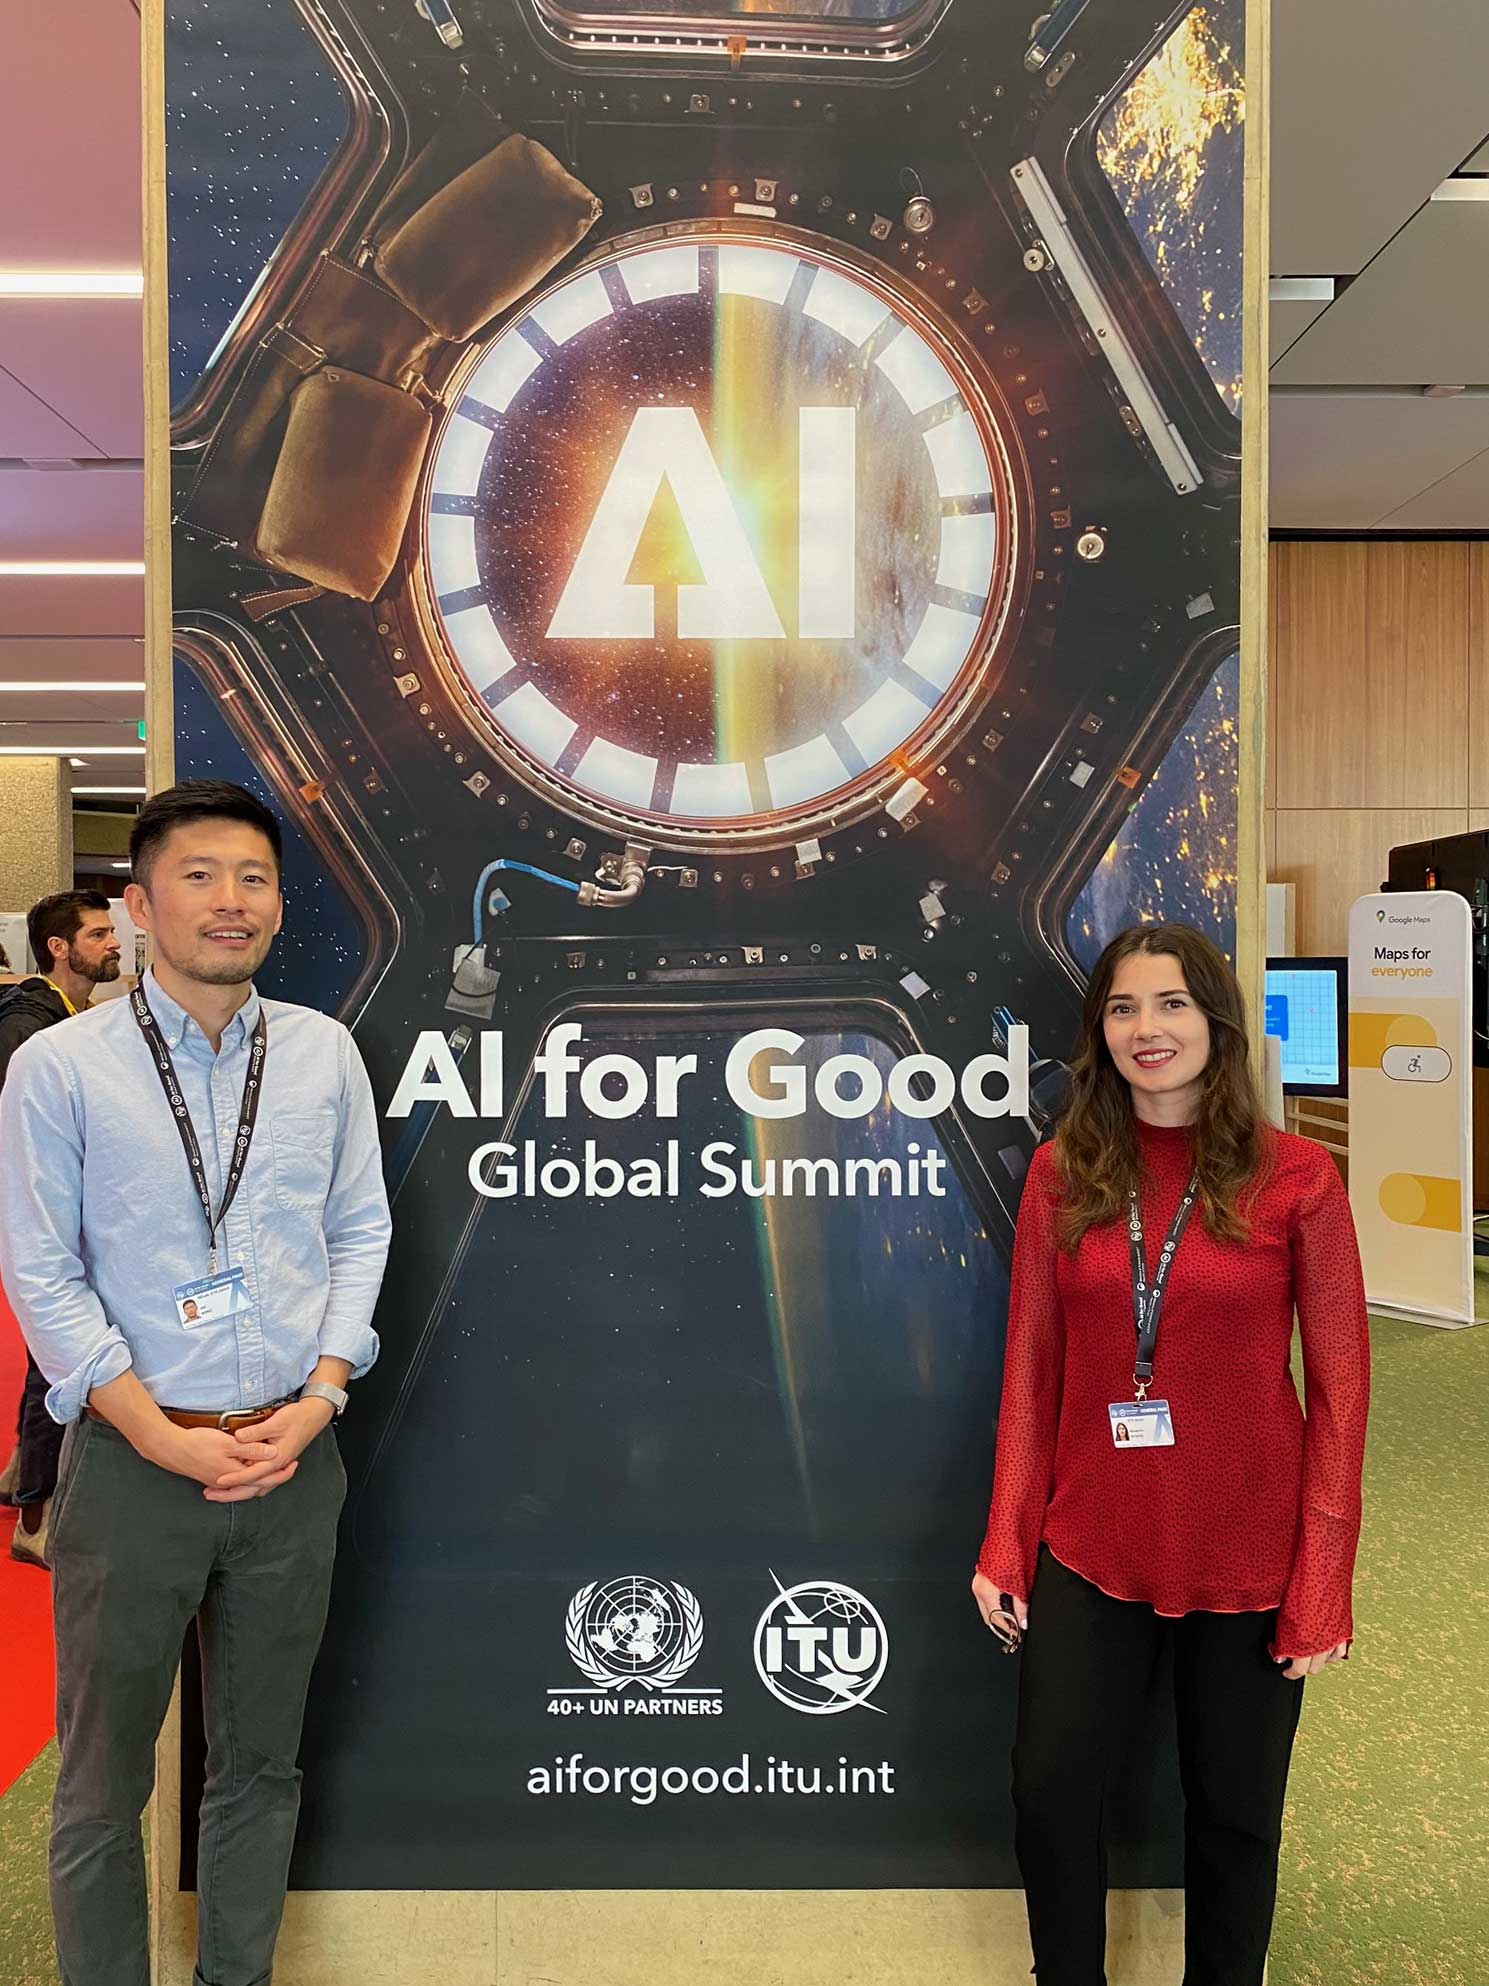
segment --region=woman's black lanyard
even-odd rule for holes
[[[180,1136],[209,1231],[211,1275],[217,1275],[217,1234],[236,1196],[245,1171],[252,1142],[260,1098],[267,1043],[266,1023],[261,1004],[252,1039],[237,1129],[220,1209],[214,1214],[202,1153],[167,1043],[139,986],[130,993],[130,1006],[147,1043]]]
[[[1147,1275],[1144,1232],[1138,1194],[1129,1195],[1128,1226],[1137,1343],[1133,1379],[1136,1401],[1145,1401],[1153,1375],[1157,1332],[1167,1281],[1172,1263],[1198,1197],[1198,1172],[1192,1175],[1164,1239],[1151,1284]]]

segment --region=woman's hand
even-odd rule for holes
[[[1308,1656],[1299,1656],[1291,1658],[1280,1656],[1274,1658],[1279,1664],[1287,1663],[1282,1672],[1286,1680],[1299,1680],[1321,1673],[1328,1665],[1346,1658],[1350,1645],[1348,1641],[1341,1641],[1329,1650]]]
[[[978,1572],[972,1577],[971,1588],[980,1615],[985,1625],[991,1626],[993,1617],[1003,1612],[1003,1594],[995,1582]],[[1010,1593],[1007,1597],[1013,1602],[1013,1615],[1020,1632],[1026,1631],[1028,1624],[1028,1609],[1026,1599]]]

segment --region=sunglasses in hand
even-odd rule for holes
[[[986,1617],[986,1623],[998,1641],[1002,1653],[1010,1655],[1019,1652],[1023,1636],[1014,1609],[1014,1602],[1011,1595],[1000,1592],[998,1608]]]

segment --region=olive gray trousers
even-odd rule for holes
[[[114,1428],[86,1417],[69,1430],[51,1520],[60,1766],[50,1845],[51,1894],[62,1986],[149,1986],[147,1902],[140,1820],[153,1785],[155,1744],[171,1695],[184,1637],[195,1616],[200,1640],[208,1749],[198,1845],[198,1986],[269,1986],[299,1805],[298,1753],[310,1673],[324,1630],[345,1473],[331,1430],[310,1443],[293,1478],[264,1497],[230,1505],[206,1502],[199,1484],[145,1462]]]

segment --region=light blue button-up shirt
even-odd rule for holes
[[[220,1411],[249,1409],[295,1393],[323,1354],[347,1360],[359,1377],[378,1355],[373,1316],[391,1233],[372,1092],[360,1055],[342,1023],[308,1008],[251,996],[223,1032],[220,1052],[150,974],[145,993],[170,1050],[202,1151],[214,1208],[219,1208],[235,1137],[252,1034],[261,1006],[267,1023],[267,1052],[257,1125],[244,1177],[218,1236],[218,1269],[241,1266],[250,1305],[230,1318],[189,1328],[180,1323],[172,1290],[208,1274],[210,1245],[205,1216],[152,1057],[126,999],[113,1000],[36,1034],[15,1052],[0,1096],[0,1276],[33,1355],[50,1383],[47,1408],[60,1423],[76,1419],[90,1391],[131,1368],[162,1407]]]

